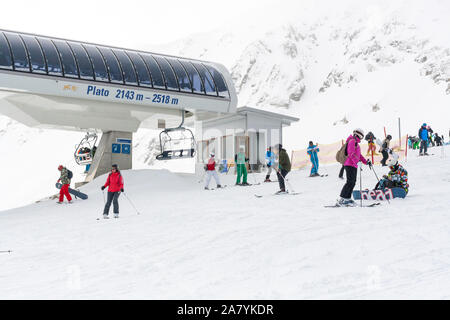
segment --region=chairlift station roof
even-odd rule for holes
[[[189,115],[201,115],[202,119],[213,118],[219,114],[236,113],[237,97],[231,77],[225,66],[217,63],[108,46],[18,32],[0,30],[0,112],[29,126],[35,127],[80,130],[99,129],[105,131],[118,131],[135,132],[140,126],[158,128],[158,120],[162,119],[167,123],[178,124],[182,110]]]

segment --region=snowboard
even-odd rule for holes
[[[81,192],[77,190],[69,188],[69,193],[73,195],[77,198],[79,198],[83,200],[87,200],[88,199],[88,195]],[[61,189],[62,185],[61,183],[56,183],[56,188]]]
[[[390,200],[396,198],[405,198],[406,196],[406,192],[404,189],[400,188],[391,188],[393,189],[375,190],[363,190],[362,193],[362,199],[365,200]],[[360,200],[361,198],[361,194],[359,190],[357,190],[353,192],[353,196],[354,200]]]

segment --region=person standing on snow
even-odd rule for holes
[[[56,204],[62,204],[64,200],[64,196],[66,197],[69,203],[69,204],[73,203],[72,198],[69,192],[69,189],[71,181],[70,170],[61,165],[59,165],[58,169],[60,172],[60,177],[57,182],[62,184],[62,186],[60,190],[59,200]]]
[[[309,154],[311,163],[312,163],[312,167],[310,173],[310,177],[314,177],[319,176],[318,170],[319,166],[318,152],[321,150],[318,147],[318,145],[313,145],[315,144],[311,141],[309,142],[309,146],[307,149],[307,153]]]
[[[237,172],[237,176],[236,185],[247,186],[251,185],[247,182],[247,172],[246,163],[250,160],[246,157],[245,153],[245,149],[241,146],[240,151],[240,152],[235,155],[235,160]],[[241,178],[243,178],[242,183],[241,185]]]
[[[392,139],[392,137],[391,135],[387,135],[386,139],[383,142],[380,150],[383,156],[383,158],[381,161],[382,166],[387,166],[386,163],[386,162],[389,157],[390,147],[390,143]]]
[[[420,146],[419,156],[428,155],[427,151],[428,147],[428,132],[427,125],[425,122],[419,130]]]
[[[124,181],[122,176],[117,165],[113,165],[111,172],[108,176],[107,180],[104,186],[101,187],[102,192],[108,186],[108,190],[107,201],[105,205],[103,215],[104,219],[109,219],[109,211],[112,202],[113,205],[114,218],[119,218],[119,206],[118,199],[121,192],[124,192]]]
[[[346,150],[347,155],[348,155],[344,164],[346,175],[347,180],[341,192],[340,197],[337,204],[341,206],[354,206],[355,202],[351,199],[354,188],[356,184],[358,164],[360,162],[370,166],[372,165],[370,161],[365,159],[361,154],[361,150],[359,144],[364,137],[364,131],[361,129],[357,129],[353,131],[353,135],[351,135],[347,138],[346,145],[347,145]]]
[[[379,155],[376,151],[376,147],[375,142],[376,138],[372,132],[370,132],[366,135],[365,139],[368,143],[368,149],[366,155],[367,156],[373,155]]]
[[[275,150],[275,151],[278,155],[279,161],[279,163],[277,171],[277,175],[280,188],[280,191],[277,192],[277,194],[286,193],[285,183],[285,179],[287,175],[291,170],[291,163],[288,155],[285,149],[283,149],[281,144],[278,144]]]
[[[209,190],[209,184],[213,176],[215,180],[217,185],[217,189],[222,187],[220,181],[220,180],[215,168],[216,168],[217,163],[215,159],[215,154],[211,152],[209,161],[208,162],[205,167],[206,171],[206,179],[205,190]]]
[[[275,167],[276,169],[276,156],[274,152],[272,151],[272,147],[269,147],[266,152],[266,156],[265,156],[267,167],[267,174],[264,182],[271,182],[270,178],[272,171],[272,167]]]

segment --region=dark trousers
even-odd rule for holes
[[[281,191],[285,191],[285,178],[289,172],[286,170],[282,169],[277,172],[277,175],[280,188]]]
[[[424,153],[422,152],[427,153],[428,145],[428,141],[422,140],[421,139],[420,146],[420,154]]]
[[[389,155],[387,151],[388,150],[382,150],[383,159],[381,161],[382,166],[386,166],[386,161],[389,157]]]
[[[347,179],[346,183],[343,188],[340,195],[342,198],[349,199],[352,197],[353,190],[355,186],[357,177],[357,168],[350,166],[345,166],[346,178]]]
[[[339,178],[343,178],[344,173],[345,169],[345,167],[343,164],[342,167],[340,170],[339,174]]]
[[[113,210],[115,214],[118,214],[119,212],[119,206],[118,199],[120,195],[120,192],[108,192],[107,199],[104,210],[104,215],[108,215],[110,208],[112,202],[113,204]]]

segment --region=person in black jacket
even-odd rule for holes
[[[386,163],[389,157],[390,146],[389,146],[392,139],[392,137],[391,135],[387,135],[386,139],[383,141],[381,149],[381,152],[383,156],[383,158],[381,161],[382,166],[387,166]]]

